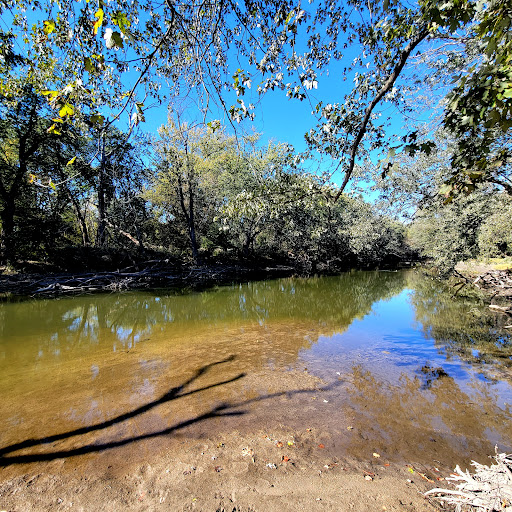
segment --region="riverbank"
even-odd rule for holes
[[[141,511],[145,510],[257,512],[310,511],[389,511],[432,512],[441,508],[425,498],[423,493],[441,483],[442,475],[434,470],[389,462],[369,453],[368,461],[344,460],[331,456],[322,443],[321,431],[290,432],[283,429],[245,433],[233,431],[202,439],[180,438],[164,442],[160,456],[144,458],[145,446],[139,446],[132,451],[131,460],[120,460],[114,452],[94,459],[83,459],[79,462],[67,459],[0,470],[0,509],[10,512],[64,510]]]
[[[497,312],[512,314],[512,262],[507,259],[487,262],[473,261],[463,262],[459,263],[455,269],[455,278],[460,281],[454,285],[457,294],[466,287],[474,288],[482,292],[489,302],[491,307]]]
[[[165,260],[153,260],[141,264],[114,271],[108,271],[64,273],[6,273],[0,274],[0,297],[24,296],[41,297],[69,295],[88,293],[113,292],[146,289],[186,287],[200,287],[215,284],[223,284],[243,280],[255,280],[273,277],[283,277],[297,273],[293,267],[281,265],[272,266],[216,265],[189,266],[172,264]]]

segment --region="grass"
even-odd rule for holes
[[[456,268],[463,271],[480,274],[492,270],[512,270],[512,257],[502,257],[498,258],[483,258],[467,260],[458,264]]]

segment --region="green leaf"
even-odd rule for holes
[[[49,182],[49,186],[54,190],[56,191],[56,185],[50,180]]]
[[[96,71],[95,65],[90,57],[85,57],[84,60],[84,66],[86,71],[90,73],[95,73]]]
[[[285,24],[288,25],[288,24],[291,20],[293,18],[294,12],[293,10],[291,11],[290,12],[285,20]]]
[[[120,29],[122,33],[126,33],[128,28],[132,25],[131,24],[126,15],[126,14],[120,11],[118,11],[112,15],[112,21],[114,25],[117,25]]]
[[[103,125],[104,121],[104,116],[103,116],[99,114],[93,114],[90,119],[90,122],[94,125]]]

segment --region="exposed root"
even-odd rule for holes
[[[454,475],[445,479],[459,483],[455,484],[456,489],[446,489],[436,488],[429,491],[424,495],[454,507],[455,512],[471,511],[486,512],[498,511],[503,512],[512,512],[512,455],[503,453],[498,454],[496,450],[495,459],[497,463],[488,466],[472,461],[472,465],[475,469],[475,473],[463,472],[457,464]]]

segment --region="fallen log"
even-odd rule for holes
[[[512,307],[508,306],[500,306],[491,304],[489,307],[492,310],[506,314],[511,314],[512,316]]]

